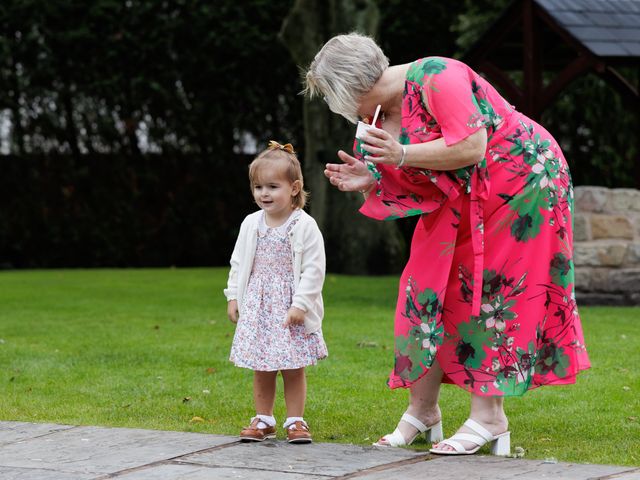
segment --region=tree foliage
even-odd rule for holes
[[[242,142],[242,133],[247,132],[262,142],[268,138],[298,139],[301,125],[298,71],[276,37],[281,18],[288,12],[291,1],[254,0],[250,2],[190,0],[159,1],[153,0],[97,0],[90,2],[71,0],[5,0],[0,6],[0,24],[3,34],[0,40],[0,107],[12,124],[11,149],[12,153],[112,153],[137,154],[141,150],[153,152],[214,153],[228,154]]]

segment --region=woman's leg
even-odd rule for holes
[[[275,401],[277,371],[254,371],[254,387],[253,389],[256,414],[260,415],[273,416],[274,405]]]
[[[437,361],[434,362],[428,373],[410,387],[410,397],[407,412],[418,419],[428,427],[437,423],[441,420],[441,413],[438,404],[439,396],[443,373],[441,368]],[[401,432],[405,438],[415,433],[415,428],[405,422],[401,422],[399,426]]]
[[[307,390],[305,368],[298,368],[300,369],[286,370],[282,370],[282,374],[284,382],[284,394],[287,413],[287,417],[303,417],[306,398],[306,388]]]
[[[473,394],[471,396],[471,410],[469,418],[476,421],[494,435],[505,433],[508,429],[508,420],[504,411],[504,397],[494,397],[480,396]],[[459,441],[465,449],[470,450],[478,445],[468,441]],[[457,433],[466,433],[477,434],[471,429],[464,425],[458,429]],[[449,451],[455,450],[448,445],[442,444],[438,448]]]
[[[410,395],[409,404],[406,412],[419,420],[425,425],[429,427],[438,423],[441,419],[441,413],[438,404],[439,396],[443,373],[441,368],[437,361],[435,361],[426,375],[416,382],[410,388]],[[406,441],[415,437],[417,430],[413,425],[401,420],[398,425],[398,429]],[[389,444],[383,437],[377,443],[383,445]]]

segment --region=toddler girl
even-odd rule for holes
[[[249,176],[252,193],[260,210],[249,215],[243,221],[230,262],[231,266],[227,288],[224,292],[228,302],[228,316],[232,322],[237,324],[229,359],[237,366],[254,370],[253,390],[256,414],[239,435],[242,441],[260,441],[275,437],[276,420],[273,416],[277,372],[282,372],[287,416],[284,426],[289,443],[310,443],[312,439],[308,426],[303,417],[306,395],[305,367],[327,356],[327,350],[322,334],[323,303],[321,294],[325,272],[325,256],[323,238],[315,220],[303,210],[307,194],[304,190],[301,167],[291,144],[282,145],[272,141],[267,149],[259,154],[249,166]]]

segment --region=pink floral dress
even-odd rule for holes
[[[362,214],[384,221],[415,215],[420,217],[414,232],[409,260],[401,277],[395,317],[395,365],[389,380],[390,388],[407,387],[426,374],[436,358],[445,373],[444,380],[478,395],[517,396],[536,386],[574,383],[577,372],[590,367],[574,294],[572,226],[573,194],[569,170],[558,144],[545,129],[510,106],[490,84],[463,63],[450,58],[430,57],[413,62],[407,72],[403,97],[400,144],[422,143],[443,137],[447,145],[455,144],[483,127],[487,130],[488,144],[482,163],[454,171],[435,171],[408,167],[370,166],[378,185],[361,208]]]
[[[315,364],[318,360],[326,357],[328,353],[321,331],[306,335],[304,325],[296,325],[285,328],[284,323],[294,295],[294,277],[291,248],[289,233],[299,219],[300,211],[296,210],[282,226],[275,228],[266,227],[263,213],[260,220],[257,243],[253,266],[243,301],[242,315],[237,324],[231,350],[230,359],[236,366],[259,371],[274,371],[300,368]]]

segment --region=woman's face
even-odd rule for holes
[[[376,111],[377,104],[374,100],[370,98],[371,96],[369,92],[360,97],[358,112],[358,116],[362,119],[367,118],[371,119]]]

